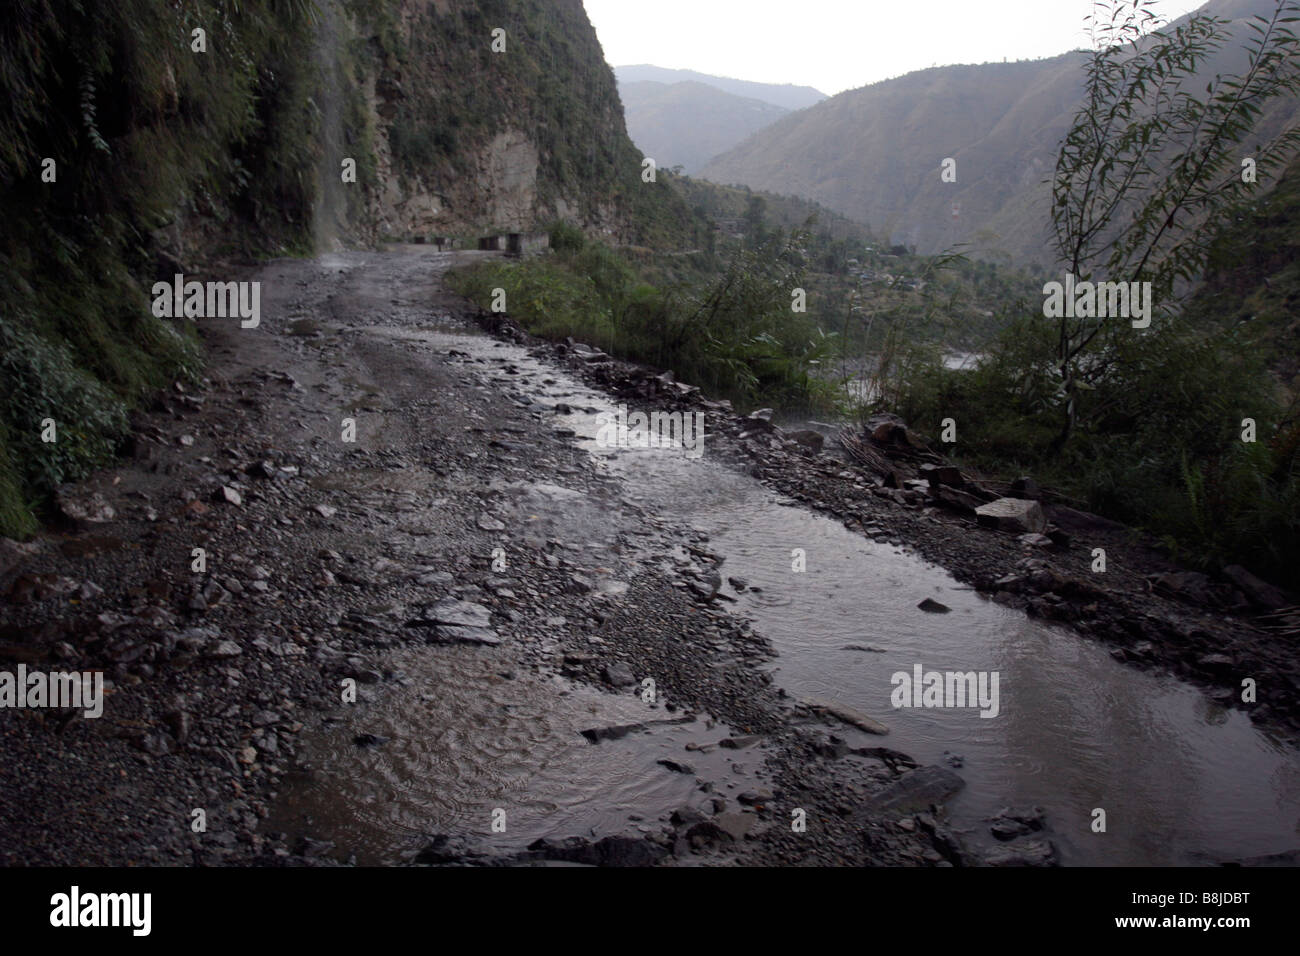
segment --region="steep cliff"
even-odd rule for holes
[[[641,155],[628,138],[615,80],[579,0],[403,0],[395,4],[356,0],[343,7],[352,21],[369,124],[373,129],[375,179],[360,226],[380,236],[530,229],[561,219],[623,242],[687,237],[693,227],[689,213],[670,191],[641,181]]]

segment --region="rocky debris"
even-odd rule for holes
[[[116,517],[116,511],[101,493],[79,486],[69,485],[60,488],[56,496],[55,504],[61,516],[75,526],[84,529],[113,521]]]
[[[484,855],[464,838],[445,834],[435,834],[427,845],[417,852],[413,859],[414,863],[424,865],[441,865],[457,863],[485,861]]]
[[[1003,844],[984,851],[980,856],[978,861],[981,865],[993,867],[1049,867],[1059,865],[1059,858],[1055,847],[1049,839],[1035,837]]]
[[[688,806],[679,808],[673,811],[670,817],[670,821],[675,827],[684,828],[707,820],[706,814],[700,809]]]
[[[988,503],[986,498],[961,488],[945,485],[932,485],[930,489],[931,498],[937,503],[956,512],[967,515],[974,515],[978,509]]]
[[[976,508],[975,513],[978,523],[982,526],[997,530],[1018,533],[1042,533],[1046,528],[1047,522],[1042,507],[1038,502],[1026,499],[1008,498],[1001,498]]]
[[[920,477],[926,480],[931,489],[936,489],[946,486],[959,489],[965,484],[965,480],[957,467],[950,465],[940,465],[932,463],[923,463],[918,470]]]
[[[919,810],[926,810],[935,805],[940,805],[965,786],[964,780],[952,771],[936,765],[923,767],[907,772],[875,795],[871,801],[872,807],[878,811],[911,812]]]
[[[814,697],[803,700],[803,704],[811,710],[825,714],[868,733],[878,735],[887,735],[889,731],[888,727],[882,723],[845,705]]]
[[[647,838],[638,838],[623,836],[608,836],[594,842],[582,837],[572,837],[562,840],[551,838],[540,839],[529,845],[529,854],[533,859],[559,861],[590,866],[609,867],[644,867],[658,865],[667,855],[666,848]]]
[[[1150,576],[1148,580],[1153,590],[1165,596],[1174,598],[1198,606],[1206,606],[1215,602],[1210,580],[1204,573],[1189,572],[1170,572]]]
[[[990,822],[990,831],[995,838],[1004,843],[1033,832],[1042,830],[1045,825],[1045,816],[1042,807],[1022,808],[1024,809],[1006,808],[1000,811]]]
[[[687,715],[682,717],[657,720],[628,724],[586,729],[579,732],[591,743],[598,743],[605,740],[616,740],[625,737],[630,733],[643,731],[654,725],[668,725],[690,723],[696,719],[694,715]]]

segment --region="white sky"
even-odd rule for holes
[[[829,95],[930,66],[1049,57],[1088,45],[1083,20],[1092,8],[1092,0],[583,0],[611,66],[650,64],[760,82],[810,85]],[[1152,8],[1170,21],[1201,6],[1205,0],[1161,0]]]

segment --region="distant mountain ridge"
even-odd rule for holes
[[[688,81],[666,84],[650,81],[620,83],[619,90],[623,102],[628,133],[639,149],[663,167],[681,165],[688,174],[700,169],[712,158],[789,113],[788,109],[757,99],[740,97],[703,83]]]
[[[877,234],[929,254],[962,243],[971,243],[971,251],[1047,265],[1050,260],[1050,190],[1045,183],[1054,168],[1059,143],[1078,108],[1085,52],[1077,51],[1042,60],[931,68],[847,92],[786,116],[710,161],[697,175],[715,182],[810,198],[866,224]],[[1246,27],[1246,18],[1274,10],[1274,0],[1213,0],[1200,9],[1234,21],[1234,38],[1220,54],[1207,58],[1201,75],[1235,72],[1241,67],[1240,45],[1254,35]],[[1268,134],[1285,127],[1300,111],[1298,103],[1273,103],[1256,127]],[[940,168],[945,158],[956,160],[956,183],[941,182]]]
[[[646,64],[614,67],[614,73],[619,84],[649,81],[666,84],[693,82],[707,85],[739,97],[759,100],[789,110],[797,110],[812,106],[828,98],[825,94],[811,87],[791,84],[769,84],[716,76],[691,70],[671,69]]]

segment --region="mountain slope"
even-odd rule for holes
[[[770,84],[710,75],[691,70],[668,69],[651,65],[618,66],[613,70],[620,84],[636,82],[656,82],[670,85],[681,82],[694,82],[701,83],[740,97],[760,100],[790,110],[804,109],[826,99],[826,95],[811,87],[788,84]]]
[[[977,252],[1003,251],[1019,261],[1049,264],[1049,192],[1044,182],[1052,173],[1059,144],[1079,103],[1084,53],[1075,51],[1045,60],[934,68],[849,91],[776,122],[707,164],[698,175],[716,182],[744,184],[756,189],[806,196],[867,224],[877,233],[927,252],[938,252],[959,242],[971,242]],[[1214,0],[1202,9],[1233,20],[1235,37],[1221,53],[1206,59],[1201,76],[1238,71],[1243,60],[1239,47],[1249,37],[1245,17],[1273,9],[1273,0]],[[1262,117],[1259,128],[1266,133],[1278,130],[1300,112],[1294,102],[1274,104]],[[939,175],[944,158],[956,159],[956,183],[944,183]]]
[[[710,159],[786,115],[790,111],[762,100],[740,97],[702,83],[687,81],[669,85],[652,81],[621,82],[619,90],[624,106],[629,135],[640,150],[663,167],[680,165],[689,173],[701,167]]]

